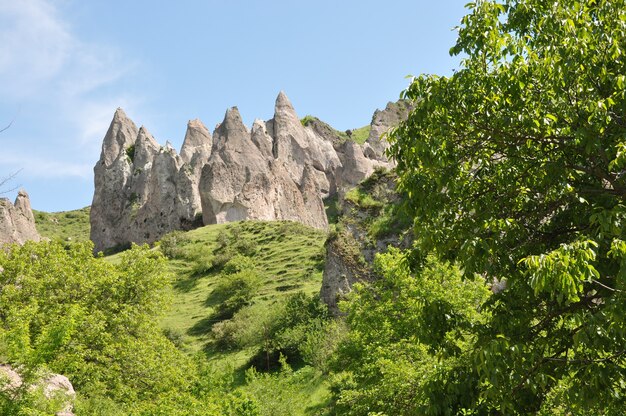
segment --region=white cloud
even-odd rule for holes
[[[5,94],[19,98],[27,97],[36,93],[41,86],[60,74],[72,53],[72,49],[76,48],[76,43],[52,6],[43,1],[37,0],[25,0],[23,1],[4,1],[0,3],[0,39],[2,39],[2,48],[0,48],[0,78],[6,80],[1,84]]]
[[[138,102],[138,97],[129,97],[115,84],[131,73],[137,64],[134,60],[126,59],[122,51],[113,46],[86,41],[77,34],[52,0],[0,0],[0,95],[5,103],[10,102],[25,108],[46,108],[47,114],[34,114],[21,112],[19,122],[37,127],[41,131],[21,141],[15,140],[0,158],[0,163],[21,166],[29,175],[54,176],[78,176],[91,175],[91,165],[86,171],[82,161],[95,162],[99,155],[100,144],[116,107]],[[38,150],[37,140],[56,143],[58,151]],[[54,129],[38,126],[45,117],[54,120]],[[19,157],[24,153],[24,146],[28,146],[29,157]],[[11,136],[20,135],[16,129],[12,129]]]
[[[20,172],[20,176],[34,177],[57,178],[72,177],[84,179],[88,179],[92,177],[93,173],[93,166],[87,163],[74,163],[64,160],[56,160],[43,157],[29,153],[19,153],[3,151],[0,155],[0,165],[9,172]]]

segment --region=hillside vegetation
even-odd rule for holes
[[[326,233],[297,223],[282,221],[270,222],[254,221],[241,222],[206,226],[186,233],[175,232],[165,236],[159,244],[161,249],[169,259],[168,266],[174,277],[174,299],[172,309],[164,319],[163,326],[167,331],[181,336],[185,346],[193,350],[205,347],[211,342],[211,329],[214,323],[223,320],[216,316],[217,308],[224,298],[217,293],[225,265],[234,258],[254,270],[255,277],[254,290],[245,304],[267,309],[289,295],[300,292],[310,295],[318,293],[321,285],[324,255],[323,248]]]
[[[467,4],[470,13],[462,20],[453,54],[465,57],[450,77],[424,75],[414,78],[403,96],[415,104],[408,119],[390,133],[390,153],[398,163],[395,173],[379,171],[327,208],[335,216],[329,235],[291,222],[244,221],[167,234],[155,247],[141,246],[110,257],[93,256],[93,243],[30,242],[0,250],[0,362],[9,364],[30,381],[46,369],[69,376],[78,392],[74,407],[78,415],[389,416],[442,415],[581,415],[622,416],[626,407],[626,208],[626,2],[620,1],[549,2],[534,0],[484,1]],[[58,409],[34,389],[4,385],[0,389],[0,414],[23,415],[54,414]],[[324,290],[333,277],[337,316],[333,318],[318,296],[323,266],[338,272],[324,280]]]
[[[90,227],[90,207],[86,207],[81,209],[61,212],[48,213],[48,212],[33,210],[37,230],[41,236],[52,240],[71,241],[80,242],[85,241],[89,241]]]

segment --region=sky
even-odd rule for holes
[[[273,1],[237,0],[187,0],[169,1],[135,0],[0,0],[0,129],[11,126],[0,133],[0,179],[17,172],[1,196],[15,199],[16,191],[5,191],[16,186],[27,190],[34,209],[52,212],[76,209],[90,205],[93,195],[93,168],[100,155],[101,143],[115,110],[120,106],[138,126],[144,125],[162,145],[169,141],[180,150],[188,119],[200,118],[210,131],[222,120],[226,109],[237,105],[247,126],[257,118],[266,120],[272,118],[275,98],[282,89],[291,100],[299,116],[314,115],[341,131],[369,124],[374,110],[398,99],[410,75],[429,74],[449,75],[459,66],[459,58],[448,56],[457,36],[454,28],[466,13],[465,0],[389,0],[385,2],[364,0]]]

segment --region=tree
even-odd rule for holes
[[[166,290],[169,283],[161,256],[147,247],[134,247],[121,255],[119,264],[113,265],[92,255],[93,243],[79,243],[66,247],[59,243],[44,242],[40,243],[28,242],[23,246],[14,245],[0,251],[0,357],[17,367],[26,381],[37,376],[38,371],[42,368],[66,375],[81,394],[87,397],[106,397],[125,404],[151,400],[169,393],[180,394],[193,382],[193,367],[191,362],[166,339],[158,325],[157,318],[167,301]],[[3,403],[0,394],[0,410]]]
[[[403,96],[416,106],[407,120],[391,133],[389,155],[397,159],[400,188],[409,195],[420,251],[435,251],[441,258],[458,262],[468,277],[477,273],[496,283],[499,290],[484,306],[492,317],[476,331],[479,336],[473,360],[480,377],[480,390],[475,399],[481,408],[508,414],[541,411],[617,413],[625,406],[626,382],[626,183],[626,2],[597,0],[558,2],[535,0],[507,0],[469,3],[470,13],[463,18],[452,54],[463,56],[461,68],[450,77],[424,76],[415,77]]]
[[[343,304],[349,329],[346,340],[340,344],[335,361],[339,370],[332,389],[335,393],[338,414],[355,415],[368,415],[380,412],[391,415],[457,414],[475,404],[474,397],[478,382],[475,369],[468,365],[476,338],[471,329],[486,319],[478,310],[489,293],[482,278],[462,280],[459,268],[437,261],[433,256],[428,257],[418,273],[412,273],[405,253],[392,249],[387,253],[378,255],[375,262],[380,278],[370,285],[356,285],[348,302]]]

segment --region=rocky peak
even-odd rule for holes
[[[135,242],[154,242],[167,232],[178,229],[189,229],[199,225],[200,218],[207,224],[246,219],[292,220],[324,229],[327,225],[322,199],[343,193],[369,175],[376,167],[388,165],[377,138],[402,114],[403,108],[391,105],[375,114],[372,124],[374,131],[364,146],[340,137],[334,129],[320,121],[304,127],[287,95],[281,91],[276,98],[273,118],[267,121],[255,120],[250,131],[244,124],[238,107],[229,108],[211,135],[201,120],[189,120],[180,157],[170,145],[160,146],[144,126],[138,130],[119,108],[104,139],[101,159],[95,167],[95,190],[91,213],[91,236],[97,250]]]
[[[143,168],[153,161],[154,157],[159,151],[160,147],[154,138],[146,128],[143,125],[139,130],[137,137],[134,143],[134,150],[132,158],[132,162],[136,167]]]
[[[0,244],[7,243],[15,243],[22,244],[29,240],[36,241],[40,241],[41,238],[36,229],[34,219],[28,194],[24,190],[20,190],[13,205],[9,200],[5,198],[0,199]]]
[[[117,158],[122,151],[133,144],[138,133],[137,128],[133,121],[128,118],[123,109],[117,108],[103,141],[102,149],[100,159],[106,166],[110,166]]]
[[[296,121],[299,123],[299,119],[291,102],[287,96],[283,91],[280,91],[275,102],[275,106],[274,119],[277,123],[284,123]]]
[[[223,138],[227,140],[232,136],[238,138],[248,134],[248,130],[243,122],[241,115],[237,107],[236,106],[228,109],[225,114],[223,122],[218,126],[216,133]]]
[[[410,102],[401,100],[397,102],[389,102],[384,110],[376,110],[372,118],[370,133],[366,143],[372,150],[372,155],[378,160],[382,160],[387,161],[386,157],[384,153],[389,146],[388,142],[381,140],[382,135],[387,132],[390,128],[398,125],[401,121],[406,119],[411,109]]]
[[[199,153],[203,155],[203,159],[208,159],[211,151],[212,143],[212,138],[210,133],[204,124],[198,119],[188,121],[187,129],[181,151],[180,156],[185,163],[191,163],[194,155]]]

